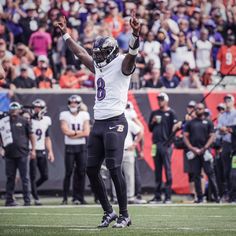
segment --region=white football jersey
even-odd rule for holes
[[[131,75],[127,76],[122,73],[122,63],[124,59],[125,55],[119,55],[112,61],[104,67],[100,69],[95,66],[95,79],[96,93],[94,111],[94,116],[95,120],[101,120],[106,119],[120,115],[124,112],[126,107],[127,101],[128,92],[130,81]]]
[[[43,118],[39,120],[37,119],[32,119],[32,128],[34,133],[36,137],[36,150],[45,150],[45,142],[46,132],[51,125],[52,124],[51,119],[49,116],[43,116]]]
[[[70,111],[64,111],[60,113],[60,118],[59,116],[60,121],[62,120],[66,121],[70,129],[75,130],[83,130],[84,122],[90,120],[90,116],[88,112],[84,111],[80,111],[75,117]],[[65,135],[65,144],[68,145],[75,145],[86,144],[86,140],[85,137],[80,138],[76,139],[72,139]]]

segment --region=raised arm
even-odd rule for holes
[[[5,72],[0,62],[0,80],[5,79]]]
[[[138,53],[139,47],[139,39],[140,25],[140,21],[136,18],[135,13],[133,10],[132,15],[132,16],[130,20],[130,24],[131,26],[133,31],[130,39],[129,46],[129,51],[127,55],[125,57],[122,63],[122,73],[126,75],[129,75],[133,73],[135,69],[135,61]]]
[[[68,32],[66,24],[66,21],[65,16],[62,21],[58,22],[55,23],[54,26],[59,28],[62,34],[63,34],[63,38],[69,48],[80,60],[91,72],[95,73],[95,71],[92,57],[87,53],[87,51],[76,42],[72,39]]]

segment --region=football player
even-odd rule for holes
[[[36,158],[30,160],[30,174],[31,188],[31,192],[35,202],[35,205],[42,205],[39,199],[37,188],[43,184],[44,182],[48,180],[48,167],[47,158],[50,162],[54,162],[54,157],[50,135],[50,128],[52,123],[50,117],[45,115],[47,109],[45,101],[41,99],[36,99],[32,104],[33,109],[33,113],[31,121],[32,121],[32,128],[34,133],[36,137]],[[40,174],[40,178],[36,181],[37,167]]]
[[[133,12],[130,20],[130,24],[133,31],[129,43],[129,52],[125,55],[119,54],[119,48],[116,40],[111,37],[97,37],[94,43],[92,51],[92,55],[89,55],[85,49],[72,39],[67,30],[65,17],[62,21],[54,23],[59,28],[67,45],[70,49],[91,72],[95,73],[95,79],[96,93],[94,111],[95,122],[88,141],[88,154],[87,173],[92,187],[98,197],[104,211],[104,215],[101,222],[98,227],[108,227],[111,222],[117,220],[113,227],[116,228],[123,228],[131,224],[131,220],[128,214],[127,205],[126,183],[121,170],[121,165],[123,157],[124,143],[127,133],[127,122],[124,113],[127,102],[127,98],[131,75],[135,69],[135,62],[139,48],[139,39],[140,23]],[[119,206],[119,218],[109,202],[103,180],[100,173],[100,169],[104,159],[105,158],[107,168],[109,169],[111,177],[115,186],[117,198]]]
[[[68,204],[68,196],[70,185],[70,179],[74,170],[73,187],[73,197],[72,202],[77,205],[80,204],[86,204],[84,197],[85,180],[86,168],[87,153],[86,140],[90,132],[90,127],[89,123],[90,117],[89,112],[81,110],[82,98],[78,95],[73,95],[68,98],[68,111],[64,111],[60,113],[60,117],[61,129],[65,137],[65,176],[63,186],[63,199],[62,204]]]

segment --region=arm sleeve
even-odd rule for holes
[[[152,123],[152,120],[154,116],[154,115],[153,111],[150,116],[148,125],[149,129],[149,131],[151,131],[152,132],[155,125],[155,124]]]
[[[176,113],[174,111],[172,112],[173,116],[173,125],[177,123],[178,120],[177,117]]]
[[[26,120],[25,123],[26,133],[28,137],[32,134],[33,134],[32,123]]]
[[[86,120],[90,120],[90,114],[87,112],[83,113],[85,114],[84,117],[85,122]]]
[[[49,127],[48,127],[45,133],[45,137],[50,137],[50,133],[51,133],[50,130],[51,132],[51,128]]]
[[[190,131],[190,122],[186,122],[185,126],[184,127],[184,132],[185,132],[189,133]]]
[[[66,116],[65,112],[61,112],[59,116],[59,120],[61,121],[62,120],[66,120]]]
[[[223,122],[222,115],[220,115],[218,121],[217,128],[222,128],[220,127],[224,126],[222,120]]]
[[[50,132],[51,134],[50,130],[51,132],[51,127],[52,123],[51,119],[48,115],[47,117],[48,121],[48,127],[45,133],[46,138],[47,137],[50,137]]]
[[[215,133],[214,128],[214,126],[212,122],[210,120],[209,125],[209,133]]]

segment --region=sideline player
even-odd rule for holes
[[[43,184],[44,182],[48,180],[48,167],[47,158],[50,162],[54,162],[54,157],[50,135],[51,119],[50,117],[45,115],[47,109],[45,101],[41,99],[35,99],[32,104],[33,108],[32,127],[34,133],[36,138],[36,158],[30,160],[30,172],[31,190],[35,205],[42,205],[39,199],[37,188]],[[40,178],[36,181],[37,166],[40,174]]]
[[[90,120],[89,112],[81,110],[82,98],[78,95],[71,95],[68,99],[68,111],[64,111],[60,113],[60,117],[61,129],[65,137],[65,176],[63,186],[63,199],[62,204],[68,204],[68,196],[70,185],[70,180],[73,172],[74,172],[73,185],[73,197],[72,201],[74,205],[82,204],[86,204],[86,201],[84,199],[85,177],[86,171],[86,138],[90,132],[89,120]]]
[[[121,165],[123,157],[124,143],[127,133],[127,122],[124,113],[127,102],[127,98],[131,75],[135,69],[135,62],[139,47],[139,39],[140,23],[133,12],[130,22],[133,32],[130,39],[129,46],[129,52],[125,55],[120,55],[117,41],[111,37],[99,37],[95,40],[91,57],[86,50],[75,42],[67,32],[66,21],[64,17],[64,20],[55,24],[61,31],[68,47],[81,61],[91,72],[95,73],[96,94],[94,112],[95,123],[89,137],[88,146],[88,157],[87,172],[90,182],[98,197],[104,211],[104,215],[101,224],[97,227],[108,227],[111,222],[115,220],[114,228],[123,228],[131,224],[131,220],[128,214],[127,205],[126,183],[121,170]],[[119,218],[109,202],[103,180],[100,174],[100,169],[104,158],[115,186],[119,207]]]

